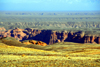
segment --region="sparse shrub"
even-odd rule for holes
[[[24,55],[26,54],[22,54],[22,57],[26,56]]]
[[[98,59],[94,61],[99,62],[100,62],[100,59]]]
[[[7,63],[9,61],[5,60],[7,61],[3,61]]]
[[[71,59],[69,56],[68,59]]]
[[[88,59],[91,60],[93,59]]]
[[[66,57],[69,57],[67,54]]]

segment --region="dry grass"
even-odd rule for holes
[[[99,50],[100,45],[96,44],[95,45],[91,44],[91,45],[86,44],[72,43],[66,42],[62,42],[64,43],[57,43],[53,45],[43,46],[42,47],[38,45],[24,45],[23,47],[15,46],[10,46],[3,43],[0,43],[0,65],[3,67],[15,67],[13,66],[18,67],[99,67],[100,65],[100,48]],[[58,44],[60,45],[57,45]]]

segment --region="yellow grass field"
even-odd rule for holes
[[[37,46],[37,48],[31,45],[31,47],[27,46],[10,46],[3,43],[0,43],[0,67],[100,67],[100,45],[98,44],[83,44],[77,43],[67,42],[64,42],[60,43],[54,43],[56,44],[40,47],[42,46]]]

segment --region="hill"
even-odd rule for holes
[[[81,66],[86,67],[86,66],[89,67],[99,67],[100,65],[100,45],[98,44],[83,44],[79,43],[67,42],[56,43],[52,45],[43,46],[37,45],[30,45],[26,46],[25,44],[19,45],[20,44],[15,45],[15,43],[20,43],[17,41],[11,45],[5,44],[1,41],[0,46],[0,66],[3,67],[30,67],[28,66],[33,67],[70,67],[68,66],[75,67],[83,67]],[[32,47],[29,47],[30,46]]]

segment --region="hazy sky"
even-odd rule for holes
[[[0,11],[94,11],[99,10],[100,12],[100,0],[0,0]]]

